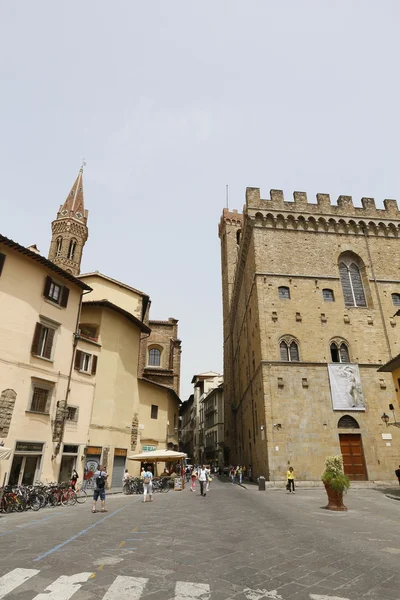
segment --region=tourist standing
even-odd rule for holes
[[[206,492],[204,489],[204,485],[207,481],[207,470],[204,465],[202,465],[199,471],[198,479],[199,478],[201,496],[206,496]]]
[[[148,494],[149,498],[150,503],[153,499],[152,498],[152,483],[153,475],[151,469],[151,467],[147,467],[147,469],[143,474],[143,485],[144,489],[143,502],[146,502],[146,497]]]
[[[101,503],[101,512],[108,512],[105,508],[105,500],[106,496],[105,491],[105,484],[108,477],[106,466],[103,466],[103,468],[98,470],[94,473],[95,483],[96,481],[96,486],[94,490],[93,499],[92,513],[97,513],[96,507],[98,498],[100,497]]]
[[[287,472],[287,488],[290,494],[291,492],[295,493],[294,478],[294,470],[291,466]]]

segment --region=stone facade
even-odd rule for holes
[[[0,436],[1,438],[9,436],[8,435],[17,395],[15,391],[11,389],[6,389],[1,392],[0,399]]]
[[[359,479],[391,480],[399,449],[400,431],[393,431],[391,440],[381,437],[385,432],[380,416],[390,402],[396,401],[389,375],[377,372],[378,367],[400,351],[400,342],[392,295],[400,293],[400,214],[395,200],[384,200],[385,209],[377,209],[372,198],[362,198],[362,207],[354,207],[351,197],[341,196],[333,206],[327,194],[317,194],[317,204],[308,203],[306,193],[295,191],[294,202],[286,202],[280,190],[272,190],[270,200],[261,200],[259,188],[247,188],[243,214],[224,209],[218,233],[221,240],[224,343],[225,437],[230,450],[229,461],[252,465],[254,476],[264,475],[271,480],[284,480],[288,465],[295,465],[297,479],[319,480],[326,455],[341,453],[344,437],[352,434],[361,440],[361,452],[365,459],[365,472]],[[334,343],[346,346],[350,365],[358,365],[365,402],[365,411],[333,409],[327,365],[337,361],[332,349]],[[339,269],[341,263],[356,266],[359,279],[351,283],[359,285],[366,305],[350,306]],[[338,427],[339,418],[346,415],[355,418],[354,429]],[[298,356],[289,353],[292,342],[297,348]]]
[[[149,336],[142,336],[139,370],[142,377],[152,381],[166,386],[172,389],[179,395],[180,385],[181,353],[181,341],[178,337],[178,320],[170,317],[167,321],[151,320],[147,318],[144,322],[150,327],[151,331]]]

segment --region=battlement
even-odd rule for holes
[[[229,225],[233,225],[237,227],[242,227],[243,223],[243,214],[239,213],[237,209],[232,209],[224,208],[220,221],[219,228],[219,234],[221,235],[222,228],[225,223]]]
[[[329,194],[318,193],[316,197],[317,203],[312,203],[308,202],[307,193],[296,191],[293,195],[294,201],[286,201],[282,190],[270,190],[270,198],[266,199],[261,199],[259,188],[246,188],[246,205],[247,209],[254,209],[303,213],[311,214],[354,217],[377,219],[391,219],[400,220],[400,212],[398,208],[397,201],[392,199],[385,199],[383,202],[385,207],[381,209],[376,207],[374,198],[365,197],[361,199],[361,207],[354,206],[352,196],[341,195],[337,200],[337,204],[332,204]]]

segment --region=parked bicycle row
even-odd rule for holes
[[[123,493],[127,495],[134,494],[144,494],[144,483],[143,478],[137,477],[130,477],[124,480],[123,489]],[[168,477],[152,477],[152,493],[163,492],[168,492],[171,487],[173,487],[173,479]]]
[[[85,503],[87,496],[86,491],[81,489],[72,489],[69,483],[60,484],[54,483],[46,484],[38,483],[34,485],[7,486],[0,490],[0,512],[6,513],[17,512],[22,512],[29,509],[36,511],[45,507],[49,507],[73,505],[77,503]]]

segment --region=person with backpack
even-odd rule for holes
[[[105,500],[106,496],[105,491],[105,484],[108,477],[106,466],[104,466],[98,470],[94,473],[94,477],[96,485],[93,496],[93,502],[92,513],[97,513],[96,507],[97,501],[100,495],[101,505],[101,512],[108,512],[105,508]]]
[[[143,485],[144,489],[143,502],[146,502],[146,497],[148,494],[149,498],[150,503],[153,499],[152,498],[152,481],[153,475],[151,469],[152,468],[148,466],[144,473],[142,474],[143,476]]]
[[[395,473],[398,479],[399,484],[400,486],[400,464],[398,468],[398,469],[395,470]]]

